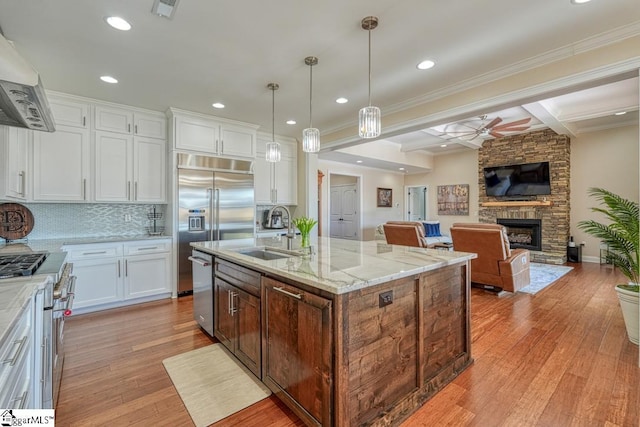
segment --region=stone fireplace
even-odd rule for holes
[[[497,218],[496,222],[506,227],[511,249],[520,248],[536,251],[542,251],[542,236],[541,229],[542,221],[538,219],[515,219]]]
[[[485,141],[478,152],[479,216],[479,222],[496,223],[498,218],[509,220],[533,220],[540,221],[540,242],[535,248],[530,248],[532,261],[559,264],[566,262],[566,247],[570,233],[570,138],[565,135],[559,135],[549,129],[537,131]],[[524,163],[543,162],[550,161],[551,194],[530,197],[526,200],[516,201],[486,195],[483,167],[488,167]]]

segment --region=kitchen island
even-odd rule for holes
[[[367,425],[397,425],[471,364],[469,298],[470,290],[469,271],[474,254],[390,245],[377,241],[363,242],[320,237],[313,255],[292,256],[276,244],[259,239],[192,243],[194,249],[215,255],[215,335],[308,425],[344,426]]]

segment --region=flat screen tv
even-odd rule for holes
[[[487,196],[506,197],[530,196],[539,195],[547,195],[551,194],[549,166],[549,162],[538,162],[534,163],[517,164],[484,168],[484,176]]]

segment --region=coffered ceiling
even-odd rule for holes
[[[17,50],[38,70],[47,89],[161,111],[171,107],[258,124],[263,132],[271,132],[271,92],[266,86],[270,81],[281,84],[275,95],[275,133],[299,139],[309,120],[309,68],[303,58],[314,54],[320,62],[313,70],[313,123],[324,135],[355,125],[359,109],[368,104],[367,32],[360,27],[361,19],[372,14],[380,19],[379,27],[372,31],[372,103],[382,108],[383,116],[389,112],[398,112],[442,94],[455,92],[459,87],[473,87],[574,53],[578,47],[584,50],[640,35],[640,8],[637,0],[598,0],[576,5],[569,0],[538,0],[514,4],[513,0],[469,1],[389,0],[274,0],[268,1],[178,0],[171,20],[152,13],[153,0],[10,0],[0,1],[0,26],[6,38],[13,41]],[[420,150],[435,154],[476,147],[485,136],[466,141],[441,132],[459,126],[480,126],[499,116],[503,124],[531,116],[530,129],[546,126],[574,134],[624,123],[638,123],[638,82],[635,78],[496,111],[484,111],[485,121],[475,116],[407,133],[398,132],[387,140],[400,146],[405,153]],[[104,22],[107,16],[121,16],[133,25],[130,31],[116,31]],[[432,59],[436,65],[430,70],[417,70],[416,64],[425,59]],[[103,83],[98,77],[108,74],[118,79],[118,84]],[[224,110],[211,107],[214,101],[226,104]],[[345,104],[335,103],[340,96],[349,99]],[[624,108],[626,116],[611,116]],[[296,125],[286,125],[286,120],[296,120]]]

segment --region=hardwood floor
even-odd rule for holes
[[[475,363],[403,423],[403,427],[430,426],[608,426],[637,427],[640,423],[640,369],[638,365],[638,347],[628,341],[613,285],[623,281],[622,276],[608,268],[586,264],[571,264],[575,269],[556,283],[535,295],[518,294],[499,297],[476,289],[472,289],[472,352]],[[187,426],[193,425],[161,362],[165,358],[207,345],[212,342],[192,320],[191,296],[175,300],[167,300],[131,307],[72,317],[66,322],[66,358],[60,395],[56,415],[56,426],[128,425]],[[273,396],[215,424],[221,426],[302,426],[301,422]]]

